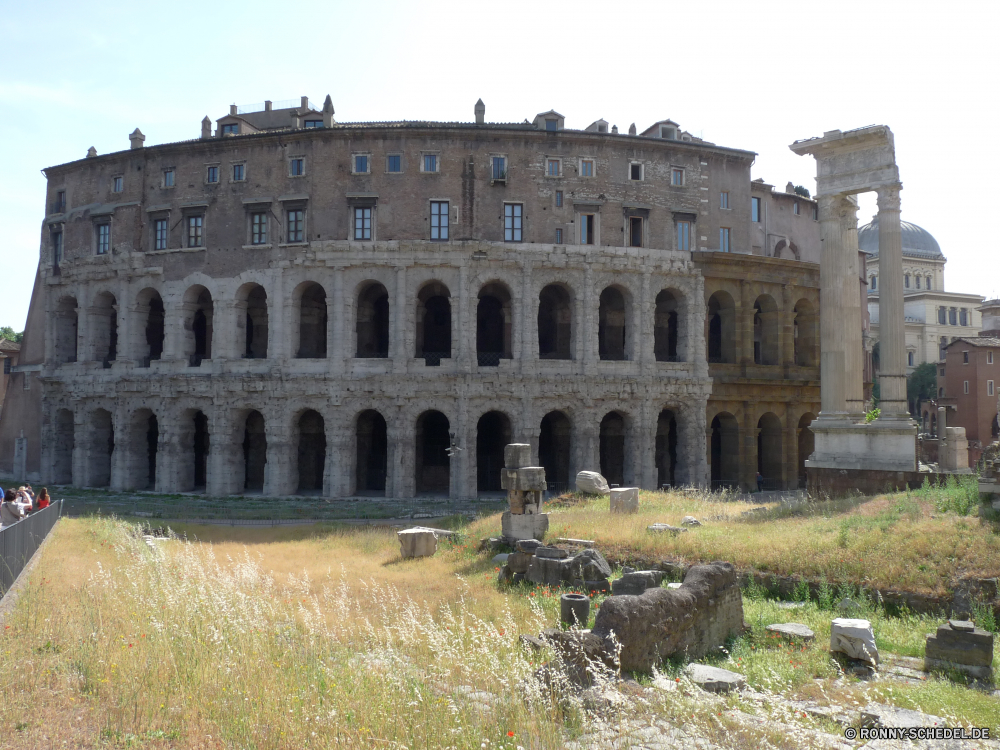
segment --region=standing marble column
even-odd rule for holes
[[[902,250],[900,215],[900,196],[901,184],[897,183],[877,188],[879,236],[879,267],[880,287],[879,291],[880,397],[881,420],[894,421],[909,420],[906,393],[905,343],[903,287]]]
[[[858,225],[857,212],[857,200],[852,196],[844,196],[841,203],[841,223],[843,247],[845,255],[846,269],[844,296],[843,326],[852,334],[845,339],[845,389],[846,407],[851,421],[863,421],[865,408],[863,380],[863,345],[860,340],[862,329],[861,291],[860,282],[861,278],[857,229]]]
[[[846,268],[840,212],[842,197],[838,195],[819,196],[819,214],[822,246],[820,270],[821,386],[821,411],[816,421],[847,421],[846,358],[846,345],[848,338],[843,318],[845,301]]]

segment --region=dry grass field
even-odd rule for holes
[[[111,519],[64,519],[57,525],[20,598],[3,622],[0,651],[0,745],[13,748],[112,747],[175,748],[554,748],[598,730],[613,736],[659,716],[723,747],[802,747],[811,744],[804,731],[841,729],[767,701],[738,695],[712,702],[678,676],[680,663],[664,664],[664,679],[626,683],[621,706],[601,713],[586,711],[580,696],[527,679],[545,657],[522,648],[517,636],[557,624],[557,591],[498,588],[490,558],[475,551],[478,537],[498,532],[497,516],[466,527],[463,543],[442,546],[433,558],[401,561],[392,530],[335,526],[266,529],[194,526],[176,528],[182,537],[147,545],[134,525]],[[656,555],[758,561],[825,572],[837,550],[890,556],[877,542],[900,532],[938,531],[948,566],[996,565],[995,540],[970,517],[935,518],[914,498],[919,513],[902,512],[886,529],[853,519],[846,549],[838,544],[845,519],[883,518],[901,501],[896,496],[821,516],[747,523],[734,514],[746,508],[666,495],[646,496],[640,517],[610,519],[595,503],[575,503],[553,510],[554,533],[595,538],[608,549],[636,548]],[[814,604],[788,611],[751,590],[745,597],[746,620],[753,630],[711,661],[744,673],[757,695],[795,697],[853,707],[873,700],[922,709],[956,724],[1000,727],[1000,700],[940,677],[912,687],[891,681],[861,682],[843,674],[827,650],[831,614]],[[933,617],[889,617],[874,607],[865,614],[873,620],[880,649],[904,655],[922,653],[923,636],[939,622]],[[767,623],[802,621],[817,631],[815,644],[794,650],[764,636]],[[687,513],[706,519],[706,526],[675,538],[648,538],[646,522],[677,521]],[[736,720],[738,710],[767,720],[753,727]],[[963,522],[971,541],[957,544]],[[908,577],[936,587],[938,578]]]

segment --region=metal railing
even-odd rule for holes
[[[503,352],[477,352],[478,367],[498,367],[503,356]]]
[[[424,352],[421,356],[425,361],[425,366],[432,367],[440,366],[442,359],[446,359],[451,357],[451,352]]]
[[[62,500],[52,502],[49,507],[32,513],[28,517],[0,530],[0,598],[7,593],[61,515],[62,509]]]

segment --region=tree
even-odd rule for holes
[[[922,401],[935,399],[937,392],[937,366],[933,363],[923,363],[915,368],[913,372],[907,377],[907,396],[912,414],[916,414]]]
[[[794,187],[794,192],[799,195],[806,198],[810,198],[810,191],[803,186],[799,185]]]
[[[8,326],[0,327],[0,338],[8,340],[20,344],[23,338],[24,332],[16,333],[12,327]]]

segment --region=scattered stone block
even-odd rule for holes
[[[509,555],[508,553],[499,553],[492,558],[492,562],[496,565],[506,565]]]
[[[533,555],[538,558],[545,558],[561,560],[569,557],[568,551],[564,549],[556,547],[542,545],[536,548]]]
[[[876,666],[879,662],[879,655],[870,621],[862,619],[836,618],[831,622],[831,641],[830,648],[831,652],[843,653],[850,658],[866,662]]]
[[[436,552],[437,542],[437,537],[433,530],[419,528],[413,528],[397,532],[397,537],[400,543],[400,552],[403,559],[430,556]]]
[[[501,489],[505,491],[517,490],[517,470],[505,468],[501,470]]]
[[[576,484],[577,490],[586,494],[599,495],[606,495],[610,493],[610,488],[605,478],[600,473],[589,471],[580,471],[576,478]]]
[[[513,579],[513,572],[509,566],[504,565],[500,570],[498,574],[498,583],[501,585],[512,583]]]
[[[504,461],[506,469],[510,470],[514,470],[531,465],[531,448],[530,444],[519,444],[513,443],[505,446],[504,451]]]
[[[585,549],[572,558],[575,577],[586,580],[594,581],[603,579],[607,586],[607,579],[613,574],[610,565],[599,551],[591,549]]]
[[[684,671],[686,676],[705,691],[715,693],[727,693],[737,689],[746,688],[746,681],[743,675],[727,670],[707,665],[694,663],[687,666]]]
[[[613,513],[634,513],[638,511],[639,507],[639,488],[612,488],[610,491],[610,511]]]
[[[803,624],[797,623],[779,623],[766,626],[766,630],[792,639],[796,639],[808,642],[815,639],[815,633],[809,628]]]
[[[646,589],[660,587],[665,575],[662,571],[654,570],[627,572],[620,578],[612,582],[612,596],[627,595],[641,595]]]
[[[558,543],[588,548],[592,548],[595,543],[593,540],[589,540],[569,538],[556,538],[554,541]]]
[[[512,585],[517,585],[521,583],[525,580],[525,573],[514,573],[512,580]]]
[[[597,594],[599,593],[608,594],[611,592],[610,582],[606,579],[599,580],[585,580],[584,585],[588,592]]]
[[[557,559],[534,556],[525,575],[527,581],[539,585],[558,586],[571,580],[571,562],[566,559]]]
[[[936,634],[927,636],[925,648],[924,670],[941,669],[954,669],[980,679],[988,680],[992,678],[992,668],[994,641],[994,633],[975,627],[972,622],[966,621],[952,620],[938,627]]]
[[[667,588],[670,589],[679,589],[681,588],[683,584],[679,582],[671,582],[667,584]]]
[[[534,551],[540,546],[542,546],[542,542],[532,538],[530,539],[524,539],[516,541],[516,550],[530,554],[534,554]]]
[[[529,539],[536,539],[541,540],[549,528],[548,514],[514,514],[509,511],[505,511],[502,516],[502,534],[505,538],[514,540]]]
[[[544,467],[523,467],[516,470],[517,480],[517,485],[514,489],[524,492],[545,492],[547,487]]]
[[[896,727],[900,728],[946,726],[947,722],[943,718],[908,709],[899,708],[883,704],[871,703],[859,712],[860,725],[865,728],[874,727]]]
[[[838,604],[838,612],[847,616],[852,616],[861,612],[861,605],[849,598],[843,598]]]
[[[507,556],[506,565],[515,573],[526,573],[530,565],[533,555],[519,550]]]
[[[540,651],[546,649],[546,643],[540,638],[533,636],[521,634],[519,638],[521,644],[535,651]]]
[[[676,535],[682,532],[686,532],[688,528],[676,527],[668,524],[660,523],[656,523],[647,527],[647,531],[655,533],[670,533]]]
[[[699,520],[692,516],[688,515],[683,518],[681,522],[681,526],[687,526],[692,527],[697,526],[701,526],[702,524]]]

